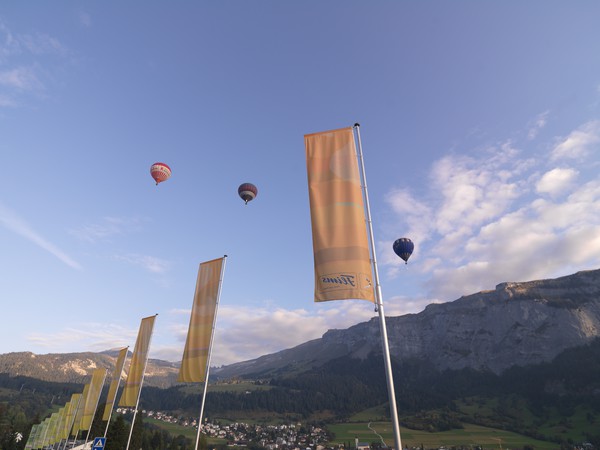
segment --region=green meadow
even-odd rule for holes
[[[520,449],[529,446],[539,450],[557,450],[557,444],[538,440],[510,432],[475,425],[465,424],[464,429],[439,432],[431,432],[407,429],[402,427],[400,431],[403,447],[416,447],[433,448],[457,446],[482,446],[487,448]],[[393,445],[394,439],[392,426],[390,422],[369,422],[365,423],[349,423],[328,425],[328,430],[336,435],[330,443],[341,444],[349,443],[353,445],[356,437],[360,442],[377,443],[382,443],[381,439],[389,446]]]

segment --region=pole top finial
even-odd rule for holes
[[[354,126],[355,127],[360,127],[360,124],[359,123],[355,123]]]

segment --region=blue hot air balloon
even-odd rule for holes
[[[402,259],[404,260],[406,264],[412,253],[414,249],[414,244],[410,239],[406,238],[399,238],[394,242],[393,247],[394,252]]]

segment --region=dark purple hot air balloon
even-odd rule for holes
[[[404,260],[406,264],[412,253],[414,249],[414,244],[410,239],[406,238],[399,238],[394,242],[393,247],[394,252],[402,259]]]

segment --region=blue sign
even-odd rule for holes
[[[102,437],[96,437],[94,440],[92,448],[92,450],[103,450],[105,446],[106,438]]]

